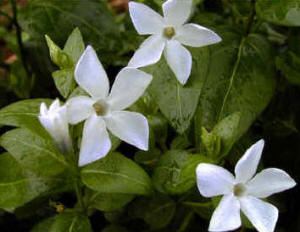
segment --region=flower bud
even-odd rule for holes
[[[45,103],[42,103],[40,107],[40,111],[39,120],[43,126],[49,133],[55,142],[58,148],[62,153],[66,153],[70,151],[72,147],[71,137],[70,139],[68,124],[66,114],[66,107],[64,106],[60,106],[59,100],[57,98],[50,106],[48,110],[47,107]]]

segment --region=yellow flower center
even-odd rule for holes
[[[175,34],[175,29],[172,27],[167,27],[165,28],[163,33],[166,38],[171,39]]]
[[[233,192],[235,196],[240,197],[244,195],[246,191],[246,189],[245,185],[240,183],[241,184],[236,184],[233,188]]]
[[[102,116],[105,115],[106,111],[105,107],[106,109],[106,107],[99,103],[94,103],[96,104],[93,104],[94,109],[96,113],[98,116]]]

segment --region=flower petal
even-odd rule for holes
[[[278,218],[278,209],[274,206],[269,203],[263,201],[254,197],[248,196],[246,197],[240,198],[240,201],[241,209],[256,229],[260,232],[273,232]]]
[[[138,113],[134,112],[122,111],[113,111],[110,116],[105,117],[105,121],[108,128],[115,136],[128,143],[135,146],[140,149],[144,150],[148,150],[148,145],[149,131],[148,122],[146,118],[142,115]]]
[[[79,60],[75,69],[75,79],[79,86],[83,88],[87,92],[95,99],[98,100],[104,98],[108,95],[109,87],[109,81],[107,77],[106,73],[101,64],[94,49],[90,46],[88,46],[83,54]]]
[[[132,21],[138,33],[142,35],[149,34],[156,34],[161,33],[163,29],[163,25],[164,21],[163,17],[144,4],[131,1],[130,3],[129,1],[129,10]]]
[[[262,151],[264,146],[264,140],[260,140],[250,147],[240,159],[236,165],[235,170],[236,178],[237,182],[241,182],[244,183],[251,179],[254,175],[257,169],[257,167],[261,158]]]
[[[84,120],[90,116],[94,111],[92,106],[94,103],[94,101],[90,98],[86,96],[79,96],[69,99],[66,104],[67,110],[67,118],[68,122],[72,124],[76,124]]]
[[[218,206],[214,212],[210,221],[209,230],[210,231],[216,231],[214,232],[221,231],[227,231],[236,229],[241,226],[240,210],[240,206],[239,202],[236,197],[235,197],[231,194],[224,196]]]
[[[145,40],[134,54],[130,61],[129,62],[128,66],[131,67],[137,68],[147,66],[155,63],[159,61],[161,57],[163,50],[165,46],[165,40],[159,35],[154,35],[152,36],[151,36]]]
[[[163,5],[163,10],[166,22],[167,25],[174,26],[179,26],[185,23],[188,19],[191,13],[192,5],[193,1],[191,0],[167,0]]]
[[[181,43],[188,46],[197,47],[207,46],[208,45],[220,42],[222,39],[214,32],[206,28],[196,24],[188,24],[184,25],[177,30],[176,33],[175,39],[176,39]]]
[[[179,43],[178,41],[174,40],[170,40],[169,42],[168,40],[165,50],[165,57],[168,64],[176,76],[179,82],[184,85],[188,79],[190,75],[192,66],[192,58],[190,52]]]
[[[126,108],[133,104],[144,92],[152,80],[152,76],[140,70],[133,68],[125,68],[120,71],[112,87],[112,89],[108,98],[108,102],[110,105],[112,110],[121,110]]]
[[[197,167],[196,169],[197,181],[197,185],[200,192],[204,197],[210,197],[227,194],[231,192],[232,192],[233,187],[234,183],[234,178],[232,174],[225,169],[219,166],[211,164],[204,163],[200,163]]]
[[[247,189],[249,194],[255,197],[261,198],[265,198],[275,193],[281,192],[291,188],[295,186],[296,182],[284,171],[279,169],[274,168],[270,168],[264,170],[256,175],[253,179],[248,182],[248,187]]]
[[[94,114],[89,118],[87,119],[84,125],[83,134],[80,151],[79,160],[79,167],[95,161],[106,156],[109,151],[111,147],[111,142],[103,119]]]

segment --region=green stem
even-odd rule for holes
[[[185,218],[184,218],[183,222],[180,227],[178,231],[176,232],[182,232],[186,231],[187,228],[194,216],[194,212],[192,211],[191,210]]]
[[[19,47],[21,60],[24,67],[26,73],[28,77],[31,77],[27,63],[25,57],[25,51],[22,40],[22,31],[17,19],[17,6],[15,0],[10,0],[11,2],[12,7],[13,15],[12,21],[16,28],[16,32],[18,45]]]
[[[80,207],[83,211],[85,210],[85,206],[83,201],[82,192],[80,185],[80,183],[79,179],[76,179],[74,183],[75,190],[77,199]]]
[[[230,78],[230,82],[227,91],[223,100],[222,106],[219,114],[218,121],[220,121],[224,108],[226,102],[228,98],[233,85],[234,78],[236,74],[237,70],[239,66],[242,54],[242,51],[246,38],[244,37],[241,42],[239,46],[239,48],[237,57],[237,61],[235,63],[232,74]]]

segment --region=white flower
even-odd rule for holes
[[[71,139],[69,133],[68,123],[67,120],[66,107],[64,106],[60,106],[59,100],[57,98],[50,106],[48,111],[46,104],[42,103],[40,106],[40,113],[38,117],[40,122],[49,133],[55,142],[60,151],[64,153],[70,151],[72,147]]]
[[[235,168],[235,177],[229,172],[223,168],[212,164],[199,164],[196,170],[198,188],[201,194],[205,197],[211,197],[224,195],[212,216],[209,227],[209,231],[227,231],[236,229],[241,226],[240,210],[243,212],[253,225],[259,232],[273,232],[278,218],[278,209],[271,204],[260,199],[265,198],[271,195],[291,188],[296,185],[295,181],[285,172],[279,169],[273,168],[264,169],[259,173],[255,175],[261,156],[264,144],[264,140],[260,140],[249,148],[243,156],[238,162]]]
[[[142,95],[152,79],[152,76],[142,71],[132,68],[125,68],[120,71],[109,93],[109,82],[106,73],[97,57],[96,53],[91,46],[88,46],[78,62],[75,71],[75,79],[79,86],[85,90],[91,96],[78,96],[70,99],[67,103],[67,116],[70,123],[75,124],[85,120],[79,158],[79,167],[104,157],[109,151],[111,147],[111,142],[106,127],[113,134],[122,140],[143,150],[148,150],[148,141],[149,131],[147,119],[143,115],[134,112],[122,111],[132,104]]]
[[[153,64],[159,61],[163,51],[167,62],[181,84],[185,84],[191,72],[192,64],[192,58],[190,52],[184,47],[181,44],[194,47],[200,47],[216,43],[221,41],[221,38],[214,32],[204,27],[194,24],[184,24],[188,19],[191,13],[192,5],[192,0],[168,0],[163,5],[164,18],[147,6],[143,4],[130,1],[129,6],[130,15],[137,32],[141,35],[145,35],[150,34],[151,36],[145,40],[129,62],[128,66],[137,68]]]

